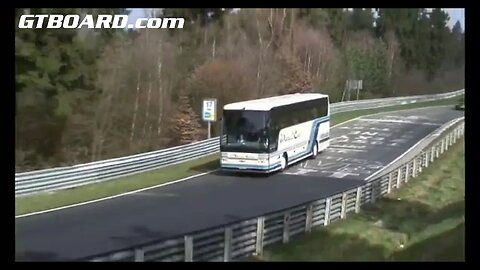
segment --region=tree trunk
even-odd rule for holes
[[[138,71],[137,74],[137,80],[136,97],[136,101],[135,101],[133,117],[132,121],[130,139],[130,147],[131,149],[132,145],[134,137],[136,121],[138,110],[139,101],[140,83],[140,71]]]
[[[290,26],[290,45],[291,55],[294,56],[295,54],[294,34],[294,23],[295,17],[294,10],[292,7],[291,11]]]
[[[257,96],[260,97],[263,95],[261,88],[261,69],[262,65],[263,47],[263,43],[261,34],[260,29],[258,18],[256,15],[256,23],[258,36],[259,42],[258,62],[257,67],[257,72],[256,76],[257,80],[256,86],[257,88]]]
[[[158,79],[159,93],[158,97],[159,97],[158,111],[159,113],[157,125],[157,136],[160,136],[161,132],[161,126],[163,111],[163,96],[161,76],[161,73],[162,63],[160,58],[158,65]]]
[[[151,95],[152,85],[152,77],[150,73],[149,76],[149,80],[148,85],[147,102],[146,106],[145,119],[142,131],[142,137],[145,138],[146,138],[146,132],[148,123],[150,106]]]
[[[214,60],[215,56],[215,47],[216,39],[214,38],[212,46],[212,57]]]

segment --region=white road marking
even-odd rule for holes
[[[329,147],[329,150],[333,152],[341,153],[356,152],[367,152],[366,150],[354,149],[349,148],[345,148],[341,146],[333,146]]]
[[[308,160],[306,160],[304,166],[302,167],[306,168],[308,164]]]
[[[351,173],[345,172],[336,172],[334,173],[328,177],[340,178],[344,178],[345,176],[352,175]]]
[[[431,137],[434,137],[441,133],[441,131],[447,129],[451,126],[463,119],[464,119],[464,116],[452,120],[443,125],[440,126],[442,126],[420,140],[406,151],[388,164],[375,172],[366,178],[365,177],[365,182],[382,172],[383,170],[396,162],[406,155],[421,143]]]
[[[363,119],[358,119],[359,121],[372,122],[380,122],[395,123],[410,124],[425,125],[440,126],[442,125],[437,123],[423,122],[418,122],[403,120],[385,119],[373,119],[361,118]]]

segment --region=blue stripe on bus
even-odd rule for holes
[[[315,139],[317,137],[320,124],[328,121],[330,117],[328,116],[326,117],[319,118],[315,120],[314,121],[312,125],[313,126],[314,126],[311,131],[311,133],[308,146],[306,150],[290,157],[289,156],[289,160],[294,160],[298,158],[298,157],[305,156],[309,154],[313,151],[313,146],[315,141],[314,137]]]

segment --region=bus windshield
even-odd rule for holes
[[[265,111],[254,111],[232,110],[230,111],[224,111],[223,120],[223,131],[222,148],[226,151],[243,151],[264,152],[268,150],[268,126],[269,112]]]

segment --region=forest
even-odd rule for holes
[[[169,17],[185,17],[184,29],[58,29],[15,29],[15,79],[16,105],[15,128],[15,160],[17,172],[71,165],[156,150],[207,138],[206,124],[201,119],[202,98],[217,98],[219,111],[226,103],[243,100],[293,93],[318,92],[330,95],[331,102],[340,102],[348,79],[363,80],[363,89],[360,93],[360,99],[439,93],[464,88],[465,43],[464,34],[459,21],[451,28],[447,27],[449,16],[444,10],[415,8],[401,9],[308,9],[233,9],[220,8],[216,9],[148,9],[145,16],[164,18]],[[129,14],[129,9],[43,9],[16,9],[16,25],[21,14],[94,14]],[[212,135],[217,137],[222,127],[217,121],[212,127]]]

